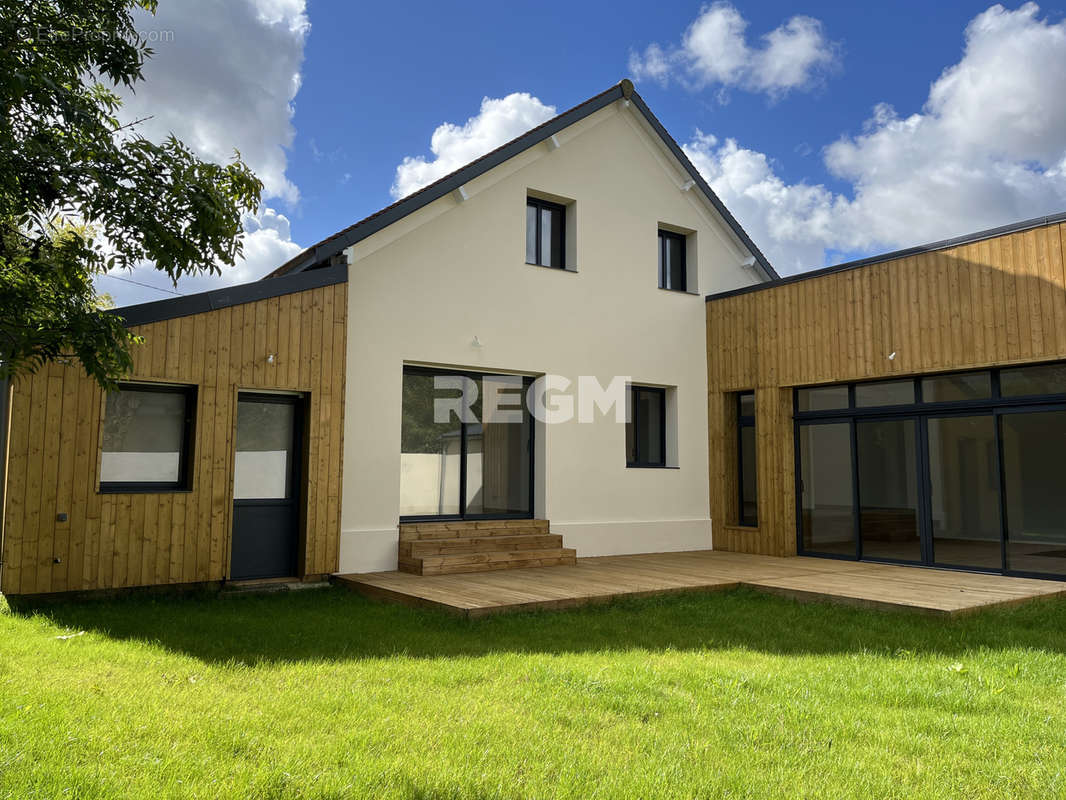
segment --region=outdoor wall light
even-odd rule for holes
[[[472,340],[471,345],[479,348],[484,346],[483,344],[477,335],[475,335]]]
[[[276,358],[275,354],[271,353],[269,353],[266,359],[269,364],[271,364],[275,363],[275,358]]]

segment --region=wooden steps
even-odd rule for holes
[[[576,550],[562,547],[562,536],[550,533],[548,520],[482,520],[478,521],[401,524],[399,530],[399,570],[418,575],[438,575],[545,566],[575,566]]]

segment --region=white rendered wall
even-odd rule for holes
[[[602,416],[591,424],[536,425],[535,511],[581,556],[710,548],[711,544],[708,493],[705,324],[704,295],[754,283],[757,277],[741,264],[749,255],[696,190],[680,190],[688,179],[634,109],[616,103],[557,134],[559,149],[540,144],[466,185],[467,200],[446,196],[349,249],[349,308],[340,572],[395,570],[401,463],[400,446],[402,369],[406,362],[530,374],[595,375],[605,387],[614,375],[630,376],[635,383],[676,387],[676,469],[627,469],[624,426]],[[525,264],[525,204],[529,191],[573,199],[575,273]],[[694,232],[699,284],[687,294],[657,289],[657,230],[660,224]]]

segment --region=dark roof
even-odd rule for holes
[[[846,262],[832,266],[800,273],[766,282],[714,294],[707,295],[705,300],[710,301],[754,292],[885,262],[959,246],[1009,234],[1051,225],[1066,222],[1066,211],[1052,215],[1033,218],[952,238]]]
[[[731,228],[768,278],[775,279],[779,277],[767,260],[638,94],[629,80],[623,80],[618,84],[542,124],[434,182],[308,248],[268,275],[264,280],[295,272],[317,269],[332,256],[444,196],[518,154],[548,139],[556,133],[620,99],[630,100],[660,137],[687,172],[692,180]]]
[[[110,312],[122,318],[127,326],[146,324],[191,315],[270,298],[332,285],[347,281],[347,265],[337,265],[312,271],[283,276],[271,281],[257,281],[191,295],[117,308]]]

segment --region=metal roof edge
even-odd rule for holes
[[[109,313],[122,317],[126,326],[140,325],[217,310],[228,307],[341,283],[347,281],[348,267],[344,264],[281,276],[271,281],[260,280],[185,296],[111,309]]]

